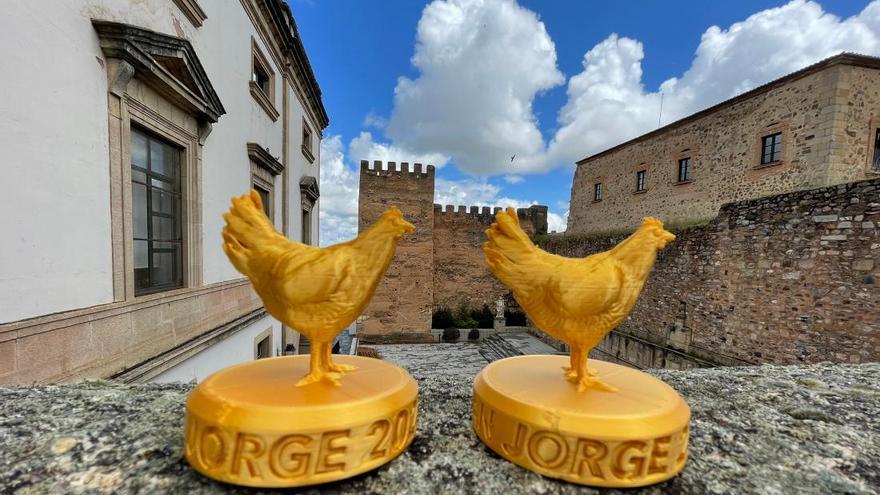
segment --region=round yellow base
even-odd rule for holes
[[[480,439],[494,451],[511,462],[543,475],[585,485],[605,487],[635,487],[653,484],[671,478],[683,469],[687,458],[689,408],[684,400],[669,386],[658,379],[634,369],[591,359],[587,364],[598,371],[598,378],[616,388],[617,393],[590,389],[578,393],[576,385],[564,380],[562,367],[570,364],[567,356],[531,355],[504,359],[491,363],[478,374],[474,382],[473,427]]]
[[[294,384],[309,371],[309,356],[303,355],[258,360],[224,369],[208,377],[193,390],[186,404],[185,457],[196,470],[209,477],[229,483],[255,487],[295,487],[329,482],[350,477],[379,467],[404,451],[413,439],[416,427],[417,385],[410,375],[401,368],[380,360],[353,356],[333,356],[333,362],[357,366],[357,370],[349,372],[341,379],[341,386],[320,382],[297,388]]]

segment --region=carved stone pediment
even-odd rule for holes
[[[191,44],[187,40],[126,24],[93,19],[92,24],[98,35],[101,48],[107,58],[120,60],[125,70],[118,74],[111,83],[110,91],[120,96],[132,76],[140,79],[177,105],[194,114],[202,121],[214,123],[226,112],[218,96],[210,82]]]
[[[285,168],[283,164],[278,159],[272,155],[268,149],[263,147],[256,143],[247,143],[248,155],[256,164],[270,172],[273,176],[281,174]]]
[[[310,211],[312,207],[318,200],[320,195],[319,191],[318,182],[316,178],[312,176],[303,176],[300,181],[300,187],[302,203],[303,208]]]

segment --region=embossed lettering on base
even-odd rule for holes
[[[594,360],[590,361],[618,392],[592,390],[581,392],[558,377],[559,368],[568,361],[564,356],[522,356],[493,362],[477,376],[474,384],[473,427],[479,438],[499,455],[521,466],[544,475],[586,485],[609,487],[632,487],[649,485],[669,479],[683,469],[687,459],[689,408],[682,398],[662,381],[636,370]]]
[[[194,390],[187,403],[185,457],[196,470],[214,479],[241,485],[263,487],[295,487],[335,481],[371,470],[393,459],[406,449],[414,437],[417,417],[417,385],[402,368],[379,360],[352,356],[338,356],[338,362],[357,366],[338,387],[330,383],[296,387],[290,377],[309,369],[308,356],[292,356],[260,360],[222,370],[204,381]]]

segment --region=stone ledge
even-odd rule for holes
[[[358,336],[361,343],[366,345],[383,344],[422,344],[435,342],[432,334],[419,332],[401,332],[385,334],[374,334],[363,332],[359,332]]]
[[[695,369],[686,371],[651,371],[677,389],[688,401],[692,409],[690,460],[680,477],[647,489],[605,493],[878,493],[880,483],[880,364]],[[101,381],[0,389],[0,493],[73,493],[96,492],[133,493],[260,493],[210,481],[191,470],[182,458],[182,423],[184,401],[191,385],[128,385]],[[353,479],[321,487],[321,493],[588,493],[592,490],[537,476],[505,461],[486,450],[470,430],[471,366],[459,374],[430,373],[425,367],[413,371],[421,386],[418,434],[408,452],[379,470]],[[455,345],[441,346],[453,353]],[[474,345],[465,352],[476,353]]]

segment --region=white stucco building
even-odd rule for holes
[[[318,245],[320,139],[328,121],[319,89],[288,5],[282,0],[82,0],[5,1],[0,22],[0,67],[4,68],[0,98],[0,143],[3,148],[0,219],[0,383],[54,382],[87,377],[114,377],[128,381],[198,379],[231,364],[282,352],[286,344],[298,345],[298,335],[267,315],[246,279],[233,269],[221,249],[222,218],[231,198],[255,188],[267,200],[267,214],[289,238]]]

